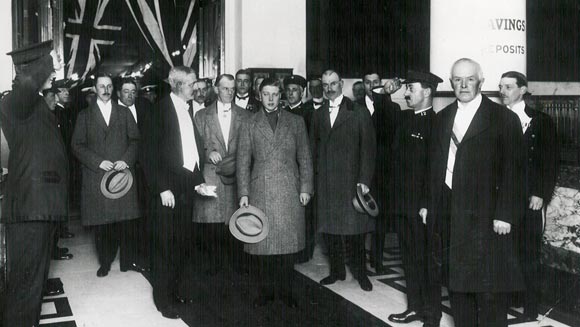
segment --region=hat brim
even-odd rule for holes
[[[352,200],[355,210],[360,213],[364,213],[374,217],[378,216],[379,212],[379,208],[376,202],[370,193],[363,194],[361,185],[357,185],[357,192],[356,196]]]
[[[111,170],[105,173],[101,180],[100,188],[102,195],[109,199],[118,199],[126,195],[130,190],[133,184],[133,177],[131,171],[127,169],[121,171]],[[114,176],[119,173],[123,173],[127,174],[127,182],[124,188],[123,188],[117,192],[111,192],[107,187],[110,180]]]
[[[268,219],[262,210],[250,205],[247,207],[242,207],[237,210],[230,218],[228,222],[229,226],[230,233],[237,239],[243,242],[252,244],[260,242],[268,236],[269,232],[269,226]],[[252,215],[256,217],[261,221],[262,225],[262,229],[259,234],[253,235],[247,235],[241,232],[238,228],[236,223],[235,223],[238,218],[246,215]]]

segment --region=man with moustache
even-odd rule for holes
[[[452,65],[450,81],[457,100],[439,112],[433,126],[430,150],[427,205],[420,210],[421,217],[426,220],[434,267],[429,268],[430,276],[434,281],[440,279],[442,270],[448,264],[449,276],[449,292],[454,321],[456,327],[491,326],[507,326],[507,294],[511,292],[523,290],[524,285],[519,265],[513,229],[519,225],[523,207],[523,182],[524,146],[520,123],[516,114],[493,102],[480,92],[484,79],[480,65],[471,59],[461,58]],[[449,246],[441,246],[447,237]]]
[[[57,223],[66,219],[67,215],[68,163],[65,146],[57,127],[56,119],[39,93],[44,90],[51,88],[56,71],[62,68],[59,57],[52,49],[52,40],[43,43],[16,50],[10,53],[15,66],[16,75],[12,87],[12,91],[0,100],[0,115],[3,130],[10,152],[8,164],[8,171],[0,221],[5,226],[6,258],[6,286],[0,305],[1,323],[5,326],[27,327],[38,325],[42,301],[43,285],[48,274],[53,238]]]
[[[241,244],[231,237],[224,222],[238,209],[237,185],[235,178],[231,173],[224,174],[225,165],[235,165],[239,134],[243,124],[250,116],[249,112],[232,103],[235,91],[235,78],[229,74],[221,74],[216,80],[215,92],[218,96],[218,100],[206,108],[199,111],[196,116],[196,123],[204,140],[204,147],[206,160],[203,171],[203,176],[207,184],[216,186],[217,198],[196,196],[193,220],[201,238],[200,242],[210,260],[209,274],[215,274],[229,258],[236,269],[240,268],[242,252]]]
[[[364,194],[369,193],[369,186],[373,178],[376,150],[375,133],[368,110],[354,103],[342,94],[343,82],[338,74],[332,70],[326,70],[322,76],[322,83],[325,96],[329,101],[324,103],[322,107],[314,113],[310,136],[316,173],[316,200],[318,231],[322,233],[329,252],[330,266],[330,274],[319,282],[323,285],[329,285],[345,279],[346,275],[342,244],[343,239],[349,243],[350,266],[356,280],[364,291],[372,291],[372,285],[367,276],[364,242],[365,234],[374,230],[374,220],[367,214],[357,213],[351,201],[357,196],[357,186],[361,187]]]
[[[171,87],[171,93],[160,101],[151,122],[150,130],[155,132],[155,137],[148,138],[147,150],[151,155],[146,165],[146,172],[150,179],[151,192],[156,195],[151,208],[154,249],[152,268],[154,303],[165,318],[178,319],[180,315],[177,306],[176,292],[181,279],[187,277],[182,274],[191,256],[194,243],[192,222],[195,193],[211,195],[207,190],[202,173],[204,166],[205,158],[203,138],[194,122],[192,109],[187,102],[193,99],[193,87],[196,80],[196,74],[190,67],[178,66],[170,70],[168,80]]]
[[[205,105],[208,93],[208,85],[204,79],[199,79],[194,84],[193,91],[194,97],[192,102],[193,114],[195,118],[197,112],[201,110],[207,106]]]
[[[324,100],[323,93],[322,83],[320,78],[317,77],[310,80],[308,87],[309,92],[312,97],[313,98],[305,103],[305,104],[312,107],[315,110],[319,109],[322,105]]]
[[[128,109],[131,113],[133,118],[139,129],[140,136],[137,158],[135,165],[135,180],[142,217],[129,222],[127,222],[127,234],[128,258],[120,268],[123,272],[130,270],[140,272],[144,272],[148,270],[150,258],[149,247],[150,243],[149,232],[147,221],[147,217],[150,195],[143,167],[146,156],[143,147],[144,141],[150,131],[146,128],[152,110],[151,106],[147,100],[143,99],[139,102],[137,87],[135,80],[128,78],[124,78],[119,81],[117,93],[119,105]]]
[[[139,130],[134,118],[128,109],[111,100],[114,87],[111,76],[105,73],[98,73],[95,77],[95,88],[97,95],[97,100],[79,113],[71,143],[72,151],[82,165],[81,218],[83,226],[93,226],[94,230],[96,248],[100,267],[97,272],[97,277],[107,277],[117,253],[117,249],[120,248],[120,265],[122,269],[130,265],[133,258],[129,244],[131,225],[130,221],[142,216],[138,201],[137,189],[133,186],[124,196],[114,199],[106,197],[101,190],[101,182],[105,173],[113,170],[118,172],[127,169],[134,177],[139,143]]]
[[[527,77],[521,73],[514,71],[509,71],[501,75],[499,87],[502,102],[519,117],[524,137],[526,157],[524,171],[525,190],[526,194],[525,203],[526,208],[524,217],[518,230],[520,262],[527,290],[524,293],[524,315],[527,321],[535,321],[538,316],[538,304],[541,295],[540,290],[542,283],[540,260],[541,249],[544,224],[543,220],[545,215],[547,206],[551,200],[556,183],[559,167],[559,145],[557,141],[557,134],[555,126],[550,116],[526,105],[523,98],[527,91]]]
[[[404,82],[406,89],[404,94],[407,105],[413,110],[394,110],[382,107],[379,99],[383,96],[375,95],[376,110],[392,110],[393,123],[397,126],[391,147],[389,159],[392,163],[384,195],[390,197],[387,206],[382,208],[394,218],[403,259],[407,300],[407,308],[403,313],[389,315],[388,320],[398,323],[407,323],[418,320],[424,321],[424,326],[429,327],[438,326],[441,318],[441,286],[428,281],[426,228],[419,215],[419,211],[424,189],[425,175],[429,163],[428,148],[430,143],[431,127],[435,118],[432,104],[437,85],[444,81],[437,76],[428,72],[409,71]],[[387,82],[385,91],[390,92]]]
[[[254,113],[259,111],[260,106],[260,102],[250,95],[252,88],[251,72],[245,69],[241,69],[235,74],[236,84],[236,93],[234,103],[238,106],[249,111]]]

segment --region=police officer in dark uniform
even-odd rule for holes
[[[52,49],[52,41],[47,41],[40,44],[24,48],[10,53],[16,68],[16,75],[11,93],[2,99],[0,106],[0,115],[3,129],[10,151],[5,197],[2,202],[2,213],[1,222],[6,226],[7,269],[8,267],[7,284],[4,300],[2,321],[4,326],[32,326],[38,324],[41,306],[43,285],[47,277],[50,260],[51,244],[57,223],[64,220],[67,215],[68,162],[64,143],[57,127],[56,119],[39,93],[45,89],[51,88],[56,69],[62,68],[59,57]]]
[[[437,86],[443,80],[428,72],[409,71],[404,82],[406,90],[404,94],[407,104],[412,110],[395,111],[391,113],[396,127],[391,148],[391,155],[392,165],[388,182],[388,190],[389,198],[386,210],[394,217],[394,222],[398,236],[402,253],[407,292],[407,310],[402,313],[389,315],[388,320],[398,323],[407,323],[418,320],[423,320],[426,326],[438,326],[441,318],[440,297],[440,286],[429,283],[427,276],[427,247],[426,228],[419,214],[428,164],[428,146],[432,123],[436,115],[432,107],[432,102]],[[388,82],[384,88],[390,87]]]

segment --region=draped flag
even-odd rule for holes
[[[66,78],[70,78],[75,74],[79,77],[79,81],[84,80],[89,73],[93,70],[101,59],[107,47],[112,46],[121,32],[120,16],[116,11],[118,7],[110,4],[119,1],[111,0],[70,0],[65,2],[64,21],[66,76]]]
[[[161,0],[125,0],[130,13],[143,37],[154,52],[161,54],[165,61],[170,67],[181,65],[190,67],[193,63],[195,54],[197,53],[197,28],[199,8],[199,0],[175,0],[171,1]]]
[[[140,61],[153,61],[164,67],[157,67],[159,72],[166,73],[171,67],[181,65],[192,67],[197,51],[197,26],[199,14],[200,0],[64,0],[64,21],[66,77],[70,79],[75,73],[81,83],[95,69],[103,59],[115,59],[107,56],[116,42],[130,42],[139,54]]]

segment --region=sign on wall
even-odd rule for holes
[[[439,86],[438,91],[450,91],[451,87],[448,81],[451,66],[457,59],[467,57],[473,59],[481,64],[485,80],[483,91],[497,91],[501,74],[507,71],[514,70],[526,74],[526,0],[511,0],[507,2],[503,0],[431,0],[430,71],[446,80]]]

